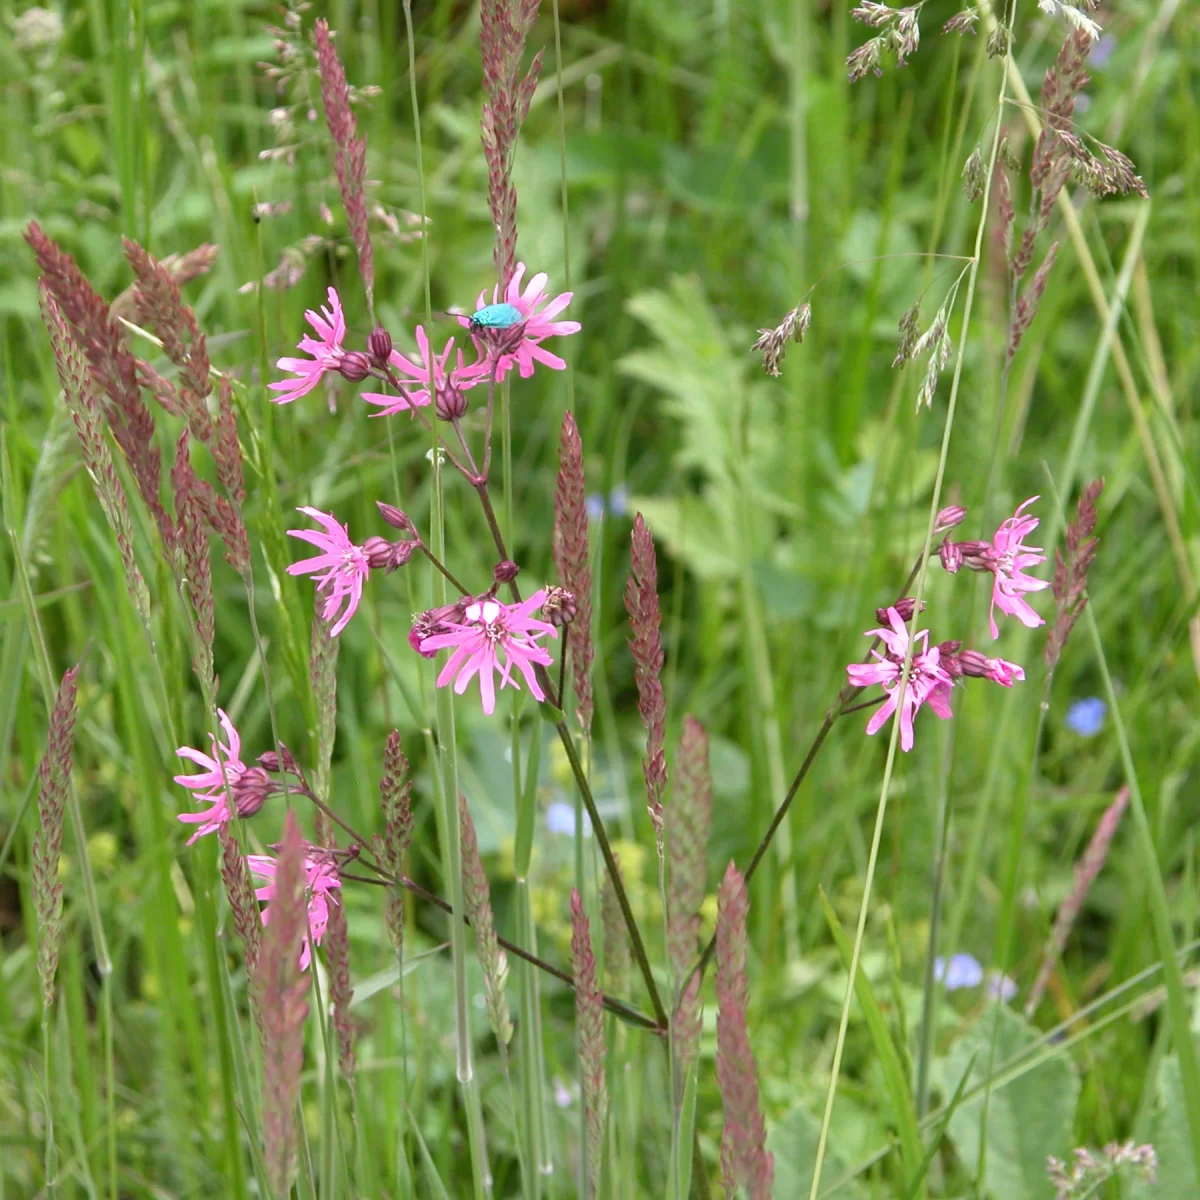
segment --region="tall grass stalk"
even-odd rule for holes
[[[1001,137],[1001,126],[997,119],[994,130],[972,260],[967,273],[967,288],[960,329],[959,345],[947,407],[947,411],[915,596],[916,600],[905,659],[898,687],[902,697],[910,674],[915,633],[925,592],[929,555],[937,513],[940,507],[942,488],[961,380],[988,215],[991,185]],[[848,1025],[872,888],[900,731],[898,718],[893,723],[864,882],[854,942],[813,1170],[809,1200],[817,1200]],[[1005,58],[997,106],[1002,111],[1008,86],[1009,61]],[[1016,0],[1012,1],[1009,24],[1016,13]]]

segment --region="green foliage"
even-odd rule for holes
[[[276,60],[277,3],[95,0],[59,6],[61,30],[27,3],[0,16],[0,423],[5,471],[0,581],[0,1193],[61,1196],[264,1195],[257,1026],[213,847],[185,847],[177,746],[205,744],[209,720],[189,669],[189,631],[160,542],[135,503],[133,547],[152,597],[150,648],[62,404],[23,230],[35,216],[111,301],[131,284],[119,238],[136,237],[159,257],[218,242],[214,270],[184,286],[217,369],[232,375],[247,477],[259,651],[242,582],[213,547],[219,695],[254,755],[282,740],[310,765],[318,726],[306,661],[313,586],[289,575],[297,504],[334,509],[358,537],[381,532],[373,500],[398,503],[429,531],[428,438],[405,419],[373,420],[341,379],[281,410],[263,392],[330,283],[342,290],[353,339],[370,331],[313,78],[279,91],[257,64]],[[892,369],[900,316],[919,300],[926,329],[964,267],[980,213],[959,194],[962,160],[993,131],[1000,67],[972,37],[938,37],[931,8],[912,67],[847,86],[844,56],[867,36],[844,4],[561,0],[568,222],[562,212],[551,4],[530,36],[547,54],[516,160],[520,257],[560,286],[570,257],[573,377],[546,371],[512,385],[514,550],[524,587],[549,582],[556,429],[569,402],[582,430],[589,486],[608,510],[591,524],[598,665],[596,735],[586,759],[653,962],[662,963],[662,921],[623,604],[631,515],[641,510],[657,537],[670,745],[686,712],[711,734],[715,817],[708,876],[747,862],[881,606],[893,600],[926,533],[952,362],[927,413],[912,413],[925,363]],[[1145,827],[1126,818],[1031,1024],[967,991],[937,992],[932,1005],[935,1100],[944,1107],[974,1065],[922,1185],[931,1197],[1047,1197],[1044,1155],[1136,1136],[1158,1147],[1159,1188],[1121,1180],[1122,1195],[1181,1197],[1199,1192],[1176,1039],[1188,998],[1173,976],[1170,1024],[1091,1005],[1200,928],[1194,808],[1200,530],[1197,277],[1200,273],[1200,36],[1186,6],[1113,6],[1078,127],[1130,154],[1154,197],[1117,335],[1130,375],[1103,356],[1086,406],[1081,393],[1103,329],[1079,244],[1110,299],[1142,202],[1079,197],[1081,244],[1053,213],[1059,261],[1007,380],[1005,286],[987,239],[970,328],[949,327],[964,367],[942,498],[970,508],[959,537],[983,538],[1075,450],[1076,479],[1107,477],[1090,603],[1128,744],[1071,730],[1068,706],[1102,691],[1099,657],[1079,627],[1053,680],[1040,755],[1033,760],[1044,631],[986,633],[987,579],[932,570],[926,592],[931,636],[1020,659],[1028,678],[1007,694],[977,679],[955,691],[953,723],[918,717],[916,749],[896,764],[821,1180],[836,1198],[900,1197],[947,1117],[912,1101],[931,919],[938,916],[937,954],[969,951],[1029,989],[1046,936],[1101,812],[1130,773],[1141,781]],[[455,1057],[449,926],[431,905],[411,905],[401,968],[385,935],[382,888],[345,888],[360,1069],[353,1094],[337,1076],[325,977],[307,1027],[301,1195],[470,1195],[479,1182]],[[780,1200],[808,1195],[845,982],[846,935],[858,911],[885,748],[858,711],[835,725],[750,887],[750,1025]],[[329,16],[352,84],[382,87],[354,108],[369,145],[369,195],[401,229],[374,218],[378,316],[405,351],[424,306],[423,252],[428,251],[433,308],[471,307],[493,280],[482,154],[478,8],[442,0],[413,6],[425,180],[418,180],[402,4],[318,2],[302,19]],[[569,969],[568,894],[580,882],[601,955],[595,841],[557,832],[575,789],[561,746],[528,700],[492,719],[443,692],[454,711],[459,781],[471,805],[500,933]],[[433,580],[419,560],[372,584],[341,641],[331,791],[337,813],[368,836],[379,829],[378,778],[384,737],[398,727],[413,766],[416,832],[407,871],[439,896],[451,892],[443,864],[431,665],[408,648],[409,615],[429,605]],[[581,1126],[569,990],[510,956],[517,1023],[511,1062],[504,1062],[478,1005],[468,1004],[477,1101],[497,1196],[575,1197]],[[607,1197],[657,1197],[698,1162],[716,1186],[721,1125],[709,986],[703,1052],[684,1096],[701,1157],[672,1146],[668,1068],[654,1036],[609,1019]],[[29,875],[48,688],[81,660],[75,776],[83,834],[64,838],[65,921],[57,1009],[42,1029]],[[444,520],[456,574],[484,590],[495,558],[472,491],[450,479]],[[1018,5],[1015,76],[1036,86],[1062,40],[1061,25]],[[770,379],[749,344],[808,298],[813,325]],[[276,796],[243,832],[256,852],[278,839],[285,801]],[[1011,150],[1028,158],[1032,101],[1005,107]],[[949,811],[942,895],[932,900],[939,795]],[[155,407],[157,445],[169,457],[182,424]],[[1010,962],[994,962],[1007,900],[1014,899]],[[425,242],[411,236],[423,181],[430,221]],[[168,372],[158,348],[130,332],[134,352]],[[290,289],[257,286],[282,265],[297,271]],[[1072,1042],[1045,1041],[1044,1030],[1065,1017]],[[1129,1004],[1163,981],[1153,976],[1120,995]],[[1028,208],[1027,179],[1015,173],[1016,212]],[[466,1000],[483,989],[470,961]]]
[[[950,1120],[949,1133],[965,1171],[973,1174],[976,1162],[984,1161],[984,1192],[998,1200],[1042,1200],[1051,1193],[1046,1176],[1046,1156],[1070,1157],[1074,1127],[1074,1112],[1080,1089],[1079,1074],[1070,1059],[1059,1054],[1017,1072],[1014,1079],[993,1085],[984,1124],[984,1097],[965,1098]],[[995,1039],[995,1063],[1003,1063],[1032,1049],[1038,1034],[1018,1015],[1001,1005],[991,1007],[956,1040],[944,1059],[936,1064],[938,1080],[947,1098],[958,1088],[966,1070],[973,1071],[967,1086],[979,1085],[983,1079]]]

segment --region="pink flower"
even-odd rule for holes
[[[312,357],[307,359],[288,357],[280,358],[276,364],[279,369],[292,372],[297,378],[269,384],[269,389],[283,393],[270,399],[279,404],[289,403],[312,391],[326,372],[339,370],[344,356],[342,343],[346,333],[346,325],[339,297],[335,289],[330,287],[327,292],[330,308],[321,307],[320,314],[307,309],[305,317],[320,337],[315,339],[306,334],[300,340],[299,349]]]
[[[1005,520],[998,529],[992,543],[984,550],[981,556],[985,569],[991,570],[995,577],[989,618],[992,637],[996,640],[999,631],[994,616],[997,607],[1007,614],[1015,616],[1030,629],[1039,626],[1045,622],[1022,597],[1023,593],[1040,591],[1050,586],[1049,582],[1024,574],[1022,569],[1046,562],[1046,557],[1039,548],[1025,546],[1024,541],[1038,526],[1039,518],[1022,515],[1023,510],[1040,498],[1035,495],[1018,507],[1014,516]]]
[[[974,650],[967,650],[948,655],[943,653],[940,664],[953,676],[959,675],[989,679],[1005,687],[1011,687],[1014,682],[1024,682],[1025,676],[1023,668],[1019,665],[1000,658],[995,658]]]
[[[340,902],[332,890],[341,887],[336,861],[331,853],[319,847],[308,845],[305,852],[305,885],[309,931],[310,937],[305,939],[300,959],[300,970],[307,970],[311,961],[311,946],[320,944],[327,926],[329,917],[329,904]],[[271,913],[270,903],[274,898],[277,860],[271,856],[247,855],[246,860],[252,874],[269,881],[255,892],[256,898],[269,903],[262,913],[263,925],[269,924]]]
[[[546,337],[570,335],[580,331],[581,325],[574,321],[556,321],[552,319],[565,309],[573,297],[572,292],[562,293],[547,302],[546,285],[549,277],[543,272],[533,276],[522,292],[521,284],[526,268],[524,263],[518,263],[502,298],[498,287],[494,288],[491,303],[508,303],[518,307],[525,319],[520,338],[515,347],[504,343],[496,360],[496,378],[501,381],[515,363],[522,378],[533,376],[535,360],[555,370],[565,369],[566,364],[562,359],[543,349],[540,344]],[[490,348],[486,338],[476,334],[475,341],[485,358]],[[489,302],[485,292],[480,292],[476,308],[484,308]],[[465,327],[470,328],[470,316],[459,316],[458,321]]]
[[[430,403],[429,382],[432,365],[438,416],[445,419],[460,415],[466,408],[462,393],[489,378],[492,369],[484,359],[466,366],[462,350],[457,351],[457,366],[447,373],[446,367],[454,350],[454,337],[450,338],[441,354],[435,357],[431,356],[429,340],[422,326],[416,326],[416,335],[420,356],[418,361],[392,350],[388,358],[389,365],[396,371],[421,385],[418,389],[398,395],[364,393],[362,398],[381,409],[372,416],[385,416],[426,406]]]
[[[351,542],[346,528],[332,516],[310,507],[301,507],[297,509],[325,527],[324,533],[313,530],[287,530],[288,534],[317,546],[323,552],[319,555],[290,565],[287,570],[290,575],[313,574],[318,591],[328,591],[328,596],[322,615],[325,621],[337,614],[345,602],[346,608],[329,632],[334,636],[338,635],[353,615],[361,599],[363,584],[369,573],[370,566],[365,548]],[[315,574],[324,569],[324,575]]]
[[[454,650],[437,678],[437,686],[444,686],[456,677],[455,692],[462,695],[473,677],[478,673],[484,714],[491,715],[495,707],[494,672],[500,671],[500,686],[520,686],[512,676],[513,666],[523,675],[531,693],[539,702],[545,698],[533,670],[535,663],[546,667],[552,663],[551,655],[535,639],[545,635],[557,638],[557,631],[549,623],[532,618],[531,614],[541,607],[547,592],[542,588],[520,604],[505,605],[490,596],[475,600],[465,606],[461,621],[443,620],[445,631],[421,639],[419,651],[423,654],[443,649]],[[504,663],[497,661],[500,651],[504,653]]]
[[[873,650],[874,663],[848,665],[847,672],[850,682],[861,688],[876,684],[883,686],[888,698],[869,720],[866,729],[868,735],[874,735],[898,708],[900,713],[901,749],[910,751],[914,742],[913,721],[916,713],[925,702],[942,720],[952,716],[949,701],[951,677],[939,664],[940,654],[938,647],[928,648],[928,631],[922,631],[916,635],[908,683],[902,698],[897,695],[905,657],[909,647],[909,632],[895,608],[889,608],[886,615],[891,628],[868,630],[866,636],[879,637],[887,648],[884,656]]]
[[[213,747],[213,757],[193,748],[181,747],[176,752],[178,756],[189,760],[204,768],[203,773],[196,775],[176,775],[175,782],[194,791],[196,800],[208,803],[212,806],[204,811],[178,814],[181,822],[200,825],[187,844],[192,844],[203,835],[217,831],[231,819],[232,813],[229,800],[235,785],[248,769],[240,758],[240,736],[225,712],[218,708],[218,718],[228,740],[225,745],[209,734]]]

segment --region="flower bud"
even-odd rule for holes
[[[414,540],[401,539],[391,544],[391,557],[386,569],[388,573],[408,563],[411,559],[416,549],[420,543]]]
[[[405,512],[394,506],[381,501],[377,501],[377,507],[382,517],[388,524],[401,531],[416,533],[415,528]]]
[[[965,518],[967,511],[965,507],[954,505],[942,508],[938,513],[935,522],[935,533],[944,532],[961,524]]]
[[[497,584],[503,584],[511,582],[516,578],[519,572],[519,566],[510,560],[506,560],[497,564],[494,569],[493,578]]]
[[[383,366],[388,362],[393,346],[391,336],[385,328],[378,326],[367,338],[367,352],[377,365]]]
[[[388,569],[392,554],[392,543],[383,537],[372,536],[365,541],[361,548],[371,569]]]
[[[915,608],[915,599],[910,597],[904,597],[899,599],[890,607],[896,610],[901,620],[906,623],[912,620]],[[888,608],[876,608],[875,617],[880,623],[885,625],[889,623]],[[921,610],[925,610],[926,604],[922,600]]]
[[[231,782],[230,790],[234,800],[238,817],[249,818],[257,813],[270,795],[279,790],[280,786],[271,780],[266,770],[261,767],[251,767],[243,771],[236,781]]]
[[[451,421],[459,419],[466,413],[468,406],[466,392],[447,380],[438,383],[435,389],[435,411],[438,418],[445,421]]]
[[[1014,681],[1023,681],[1025,677],[1023,669],[1018,665],[999,658],[994,658],[978,651],[969,650],[961,652],[956,658],[962,674],[969,677],[986,678],[1007,687],[1011,687]]]
[[[564,627],[570,624],[577,612],[577,606],[574,594],[564,588],[553,586],[546,589],[546,596],[542,605],[542,612],[547,621],[557,627]]]
[[[290,749],[281,743],[280,748],[281,754],[273,750],[265,752],[259,756],[257,761],[262,768],[269,772],[282,772],[302,779],[302,773]]]
[[[949,573],[956,573],[963,564],[963,557],[962,544],[947,541],[942,543],[938,552],[943,568]]]
[[[358,351],[353,351],[345,354],[342,358],[339,368],[341,375],[350,382],[359,382],[367,378],[371,371],[371,362],[367,355]]]

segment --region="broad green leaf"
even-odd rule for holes
[[[1047,1200],[1053,1193],[1045,1172],[1047,1155],[1070,1158],[1075,1109],[1080,1089],[1078,1072],[1066,1054],[1048,1059],[992,1089],[988,1110],[984,1194],[998,1200]],[[946,1058],[935,1065],[942,1089],[947,1096],[957,1088],[965,1072],[972,1072],[968,1089],[983,1083],[988,1062],[1005,1063],[1025,1051],[1037,1041],[1037,1031],[1009,1008],[991,1009],[954,1044]],[[963,1163],[970,1170],[978,1162],[984,1097],[982,1093],[961,1105],[950,1120],[950,1136]],[[999,1020],[993,1060],[991,1053],[993,1022]]]
[[[774,1156],[775,1175],[774,1194],[777,1200],[791,1200],[809,1195],[821,1121],[800,1103],[769,1131],[767,1148]],[[831,1185],[847,1168],[832,1143],[826,1154],[822,1174],[823,1186]],[[862,1195],[859,1183],[853,1182],[838,1190],[838,1195],[850,1200]]]
[[[1150,1129],[1150,1140],[1158,1154],[1157,1184],[1130,1178],[1125,1193],[1133,1200],[1153,1200],[1168,1197],[1187,1197],[1200,1195],[1200,1181],[1197,1177],[1186,1112],[1181,1072],[1178,1057],[1172,1053],[1163,1059],[1158,1072],[1156,1105]]]

